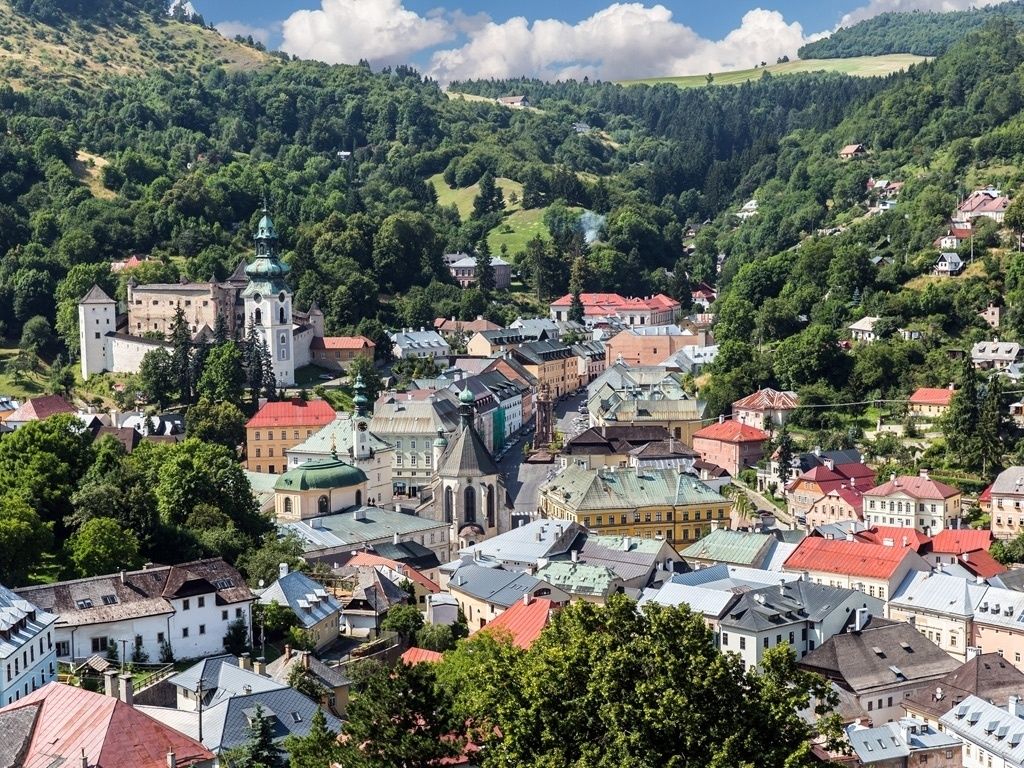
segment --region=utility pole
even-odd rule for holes
[[[121,638],[122,652],[120,662],[120,670],[123,675],[125,668],[125,663],[126,651],[127,639]]]
[[[198,712],[198,741],[202,744],[203,736],[202,711],[203,699],[202,674],[200,676],[196,691]]]

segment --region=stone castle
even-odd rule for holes
[[[196,343],[207,343],[212,339],[218,316],[222,317],[230,335],[235,338],[246,337],[251,327],[265,341],[273,359],[276,383],[280,387],[294,386],[295,370],[311,363],[310,347],[324,336],[324,316],[314,302],[307,313],[293,310],[291,292],[285,282],[291,268],[278,258],[277,234],[269,214],[264,210],[255,238],[255,259],[250,263],[241,262],[227,281],[183,282],[176,284],[139,284],[132,280],[128,281],[125,311],[119,311],[117,302],[95,285],[78,304],[82,377],[86,379],[95,374],[105,372],[137,373],[146,353],[160,347],[170,350],[167,340],[178,308],[182,309]]]

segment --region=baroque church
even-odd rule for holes
[[[265,207],[255,237],[255,259],[250,263],[241,262],[227,281],[183,282],[176,284],[139,284],[132,280],[128,282],[126,307],[120,312],[116,301],[95,285],[78,304],[82,375],[84,379],[101,372],[137,373],[146,353],[160,347],[169,348],[166,338],[172,327],[177,309],[181,307],[197,344],[211,340],[218,316],[223,318],[230,335],[236,338],[244,337],[251,327],[265,341],[273,359],[276,382],[279,387],[293,386],[295,370],[310,363],[310,349],[315,340],[324,338],[324,316],[314,302],[308,313],[293,310],[291,293],[286,281],[291,268],[279,259],[276,229]]]

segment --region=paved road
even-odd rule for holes
[[[775,516],[778,522],[780,528],[796,529],[798,527],[787,511],[779,509],[766,497],[754,489],[738,482],[734,479],[734,484],[742,488],[754,506],[758,510],[767,510],[772,512]]]

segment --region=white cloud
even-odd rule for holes
[[[885,12],[896,11],[910,11],[917,10],[946,12],[999,4],[1006,0],[870,0],[867,4],[858,8],[843,16],[838,26],[846,27]]]
[[[220,34],[229,39],[233,39],[236,35],[246,37],[250,36],[256,41],[268,45],[273,32],[270,28],[253,26],[239,21],[229,21],[218,22],[215,27]]]
[[[356,63],[361,59],[366,59],[376,66],[409,62],[413,55],[454,38],[455,30],[446,17],[435,15],[425,17],[405,8],[399,0],[321,0],[321,10],[298,10],[283,22],[283,41],[281,47],[285,52],[307,58],[313,58],[332,63]]]

